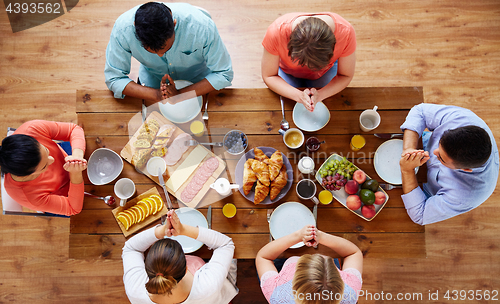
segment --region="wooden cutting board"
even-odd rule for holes
[[[202,162],[191,164],[197,167],[190,175],[186,177],[181,186],[175,191],[169,187],[167,183],[170,177],[175,171],[184,162],[197,146],[192,146],[188,148],[176,164],[172,166],[167,166],[167,169],[164,175],[167,191],[176,197],[181,202],[180,195],[186,186],[196,173],[197,169],[210,157],[216,157],[219,162],[219,166],[214,172],[191,202],[183,204],[194,209],[198,205],[208,191],[216,191],[210,188],[210,186],[220,175],[225,170],[226,164],[222,159],[214,154],[204,146],[198,145],[209,153],[200,161]],[[130,139],[129,141],[121,151],[120,154],[130,164],[136,148],[133,145],[137,139],[141,125]],[[159,122],[160,126],[167,124],[175,125],[158,112],[154,111],[145,119],[147,124],[152,118]],[[167,149],[177,136],[185,132],[178,127],[177,126],[167,144]],[[152,180],[159,185],[158,177],[149,175],[145,166],[142,170],[136,169],[140,172],[147,176]]]
[[[112,215],[113,214],[121,230],[125,237],[127,237],[137,232],[143,228],[149,225],[160,218],[160,217],[168,212],[167,208],[162,203],[162,209],[155,214],[149,216],[143,221],[139,223],[132,225],[127,231],[122,223],[116,217],[118,213],[135,205],[141,200],[154,194],[159,195],[161,199],[161,197],[155,186],[147,191],[141,194],[135,198],[127,202],[125,206],[119,206],[112,210]]]

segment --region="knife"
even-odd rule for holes
[[[143,98],[142,101],[142,122],[144,123],[146,119],[147,115],[147,108],[145,104],[145,100]],[[144,82],[143,84],[140,85],[145,86]]]
[[[163,175],[161,171],[161,168],[158,168],[158,176],[160,184],[162,187],[166,198],[167,204],[166,203],[167,210],[169,210],[173,209],[172,204],[170,200],[168,191],[167,191],[163,177]]]
[[[212,210],[211,205],[208,206],[207,217],[208,225],[208,229],[211,229],[211,220]]]
[[[403,138],[403,134],[401,133],[376,133],[373,135],[379,138],[386,139],[399,138]]]

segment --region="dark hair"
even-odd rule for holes
[[[297,61],[299,65],[306,66],[310,69],[316,71],[320,70],[327,66],[333,56],[334,48],[336,43],[336,39],[329,25],[319,18],[310,17],[305,19],[296,26],[290,35],[290,39],[287,45],[288,50],[288,54],[294,62]]]
[[[3,139],[0,149],[0,163],[2,175],[6,173],[9,173],[16,176],[27,176],[31,174],[35,171],[41,160],[40,143],[34,138],[30,136],[21,134],[14,134]]]
[[[146,284],[147,291],[152,294],[171,294],[173,289],[184,276],[186,272],[186,259],[182,247],[177,241],[167,238],[155,242],[151,247],[145,261],[145,267],[149,280]]]
[[[467,126],[461,127],[455,129],[451,129],[444,132],[440,140],[441,147],[452,160],[455,167],[462,169],[476,168],[482,166],[489,158],[492,148],[491,140],[489,135],[483,128],[476,126],[471,125]]]
[[[135,15],[135,33],[137,38],[141,43],[143,47],[156,52],[165,47],[167,39],[171,38],[174,33],[174,23],[171,11],[167,6],[161,3],[153,2],[149,2],[140,6]]]

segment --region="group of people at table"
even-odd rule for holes
[[[185,3],[166,3],[149,2],[125,12],[115,22],[106,52],[105,80],[116,99],[130,96],[157,102],[190,91],[195,91],[197,96],[229,86],[233,78],[231,59],[208,12]],[[425,225],[441,221],[474,209],[489,198],[495,189],[499,171],[498,149],[492,133],[485,122],[471,111],[460,107],[430,104],[419,104],[411,109],[401,128],[404,133],[403,148],[400,163],[403,186],[403,200],[409,216],[416,224]],[[124,282],[126,293],[131,303],[229,303],[237,293],[236,283],[236,263],[233,257],[235,246],[230,238],[216,231],[182,224],[174,211],[169,211],[165,223],[142,232],[128,240],[123,248]],[[263,39],[262,78],[269,88],[278,94],[303,104],[309,111],[313,111],[317,103],[343,90],[354,76],[356,43],[355,32],[351,24],[335,13],[291,13],[282,15],[270,25]],[[0,151],[0,163],[4,186],[10,197],[29,209],[71,216],[82,211],[84,196],[83,172],[86,168],[84,130],[76,124],[36,120],[24,123],[10,136],[3,139]],[[314,226],[306,226],[292,234],[273,241],[261,248],[255,260],[263,294],[270,303],[355,303],[362,284],[363,255],[357,246],[345,239],[322,232]],[[297,242],[303,242],[308,246],[325,245],[343,257],[343,265],[337,267],[331,257],[314,253],[290,258],[280,266],[276,262],[281,253]],[[214,250],[212,258],[207,262],[196,256],[184,255],[181,244],[164,236],[184,235],[199,240]],[[129,78],[132,56],[141,63],[139,71],[140,85]],[[419,187],[414,169],[427,162],[427,182]],[[175,89],[174,80],[189,80],[193,84],[181,90]],[[68,154],[56,141],[70,141],[71,149]],[[424,149],[416,149],[421,137]],[[145,259],[144,252],[149,249]]]

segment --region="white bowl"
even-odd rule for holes
[[[200,113],[202,106],[203,100],[201,96],[197,96],[174,104],[166,103],[164,104],[160,102],[159,107],[162,115],[170,121],[174,123],[185,123],[193,119]],[[190,81],[182,80],[176,80],[174,81],[177,91],[192,84]]]
[[[160,169],[162,173],[165,172],[166,168],[166,164],[163,158],[161,157],[153,157],[148,161],[147,166],[147,170],[150,175],[154,176],[158,176],[158,169]]]
[[[112,150],[105,148],[99,148],[92,153],[88,161],[87,172],[88,177],[91,183],[95,185],[102,185],[107,184],[114,180],[121,174],[123,167],[123,160],[117,153]]]
[[[302,103],[297,103],[294,107],[292,116],[295,125],[300,129],[307,132],[313,132],[317,131],[321,129],[327,125],[330,119],[330,113],[327,107],[323,102],[317,103],[313,112],[309,112]]]

